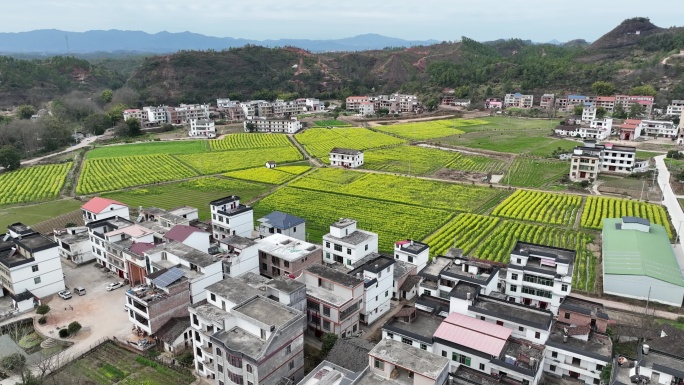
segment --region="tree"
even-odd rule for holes
[[[613,95],[615,92],[615,86],[611,83],[603,81],[597,81],[593,83],[591,87],[593,92],[599,96],[604,96]]]
[[[107,128],[111,127],[111,118],[107,114],[101,113],[96,113],[88,116],[83,122],[83,128],[86,132],[91,133],[95,135],[101,135],[105,132]]]
[[[326,333],[321,339],[322,343],[321,356],[323,357],[327,357],[327,356],[330,351],[334,346],[338,338],[337,334],[331,333]]]
[[[641,105],[637,103],[633,103],[630,107],[628,115],[629,118],[633,118],[641,116],[644,112],[644,107]]]
[[[26,356],[19,353],[14,353],[7,356],[2,357],[0,360],[0,367],[6,370],[11,372],[18,373],[23,370],[26,364]]]
[[[19,168],[21,164],[21,154],[14,146],[10,145],[6,145],[0,148],[0,166],[4,167],[5,169],[10,171],[15,170]]]
[[[248,132],[253,132],[256,128],[255,124],[251,122],[249,122],[245,124],[245,127]]]
[[[637,86],[631,89],[629,92],[630,95],[654,96],[658,93],[652,85],[643,85],[641,86]]]
[[[68,330],[69,334],[76,334],[82,327],[80,323],[76,321],[72,321],[68,326]]]
[[[40,304],[36,309],[36,313],[39,315],[45,315],[51,310],[49,306],[45,304]]]
[[[601,119],[605,116],[607,112],[605,108],[601,106],[598,106],[596,110],[596,117],[597,119]]]
[[[612,116],[613,118],[620,119],[624,119],[627,117],[627,113],[625,111],[622,105],[623,104],[616,104],[613,111]]]
[[[128,128],[128,136],[137,136],[141,134],[142,130],[141,125],[139,120],[135,118],[129,118],[126,122],[126,124]]]
[[[600,373],[600,379],[602,384],[606,385],[610,383],[610,379],[612,371],[612,365],[613,364],[609,363],[605,366],[604,366]]]
[[[573,109],[573,114],[576,115],[582,115],[583,111],[583,106],[581,105],[575,105]]]
[[[120,103],[113,106],[107,111],[107,115],[108,115],[113,125],[117,123],[123,119],[123,113],[125,109],[126,111],[126,105]]]
[[[16,111],[16,115],[21,119],[29,119],[34,115],[36,114],[36,111],[34,107],[30,105],[22,105],[18,107]]]
[[[58,333],[60,338],[67,338],[69,335],[69,330],[66,328],[61,328]]]
[[[104,103],[108,103],[112,100],[113,96],[113,91],[110,89],[106,89],[102,91],[100,95],[100,100],[104,102]]]

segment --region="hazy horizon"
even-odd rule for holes
[[[350,0],[341,4],[301,0],[293,4],[268,0],[254,0],[244,3],[222,4],[217,1],[198,0],[193,2],[168,0],[161,4],[147,0],[110,2],[102,0],[34,0],[4,4],[0,22],[0,32],[22,32],[44,29],[55,29],[74,32],[117,29],[153,33],[164,32],[190,32],[211,36],[260,40],[295,39],[336,39],[365,34],[377,34],[409,40],[459,40],[463,35],[480,41],[514,38],[543,42],[554,40],[567,41],[575,39],[595,40],[612,29],[625,19],[639,16],[649,17],[654,24],[666,28],[682,23],[684,11],[683,7],[672,7],[672,0],[655,0],[648,3],[648,10],[643,3],[633,0],[599,2],[587,8],[575,3],[551,4],[545,1],[531,0],[523,4],[508,2],[502,4],[480,3],[453,4],[445,7],[442,2],[435,0],[424,0],[419,8],[410,3],[394,4],[390,7],[371,5],[368,1]]]

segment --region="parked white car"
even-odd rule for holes
[[[123,283],[121,282],[116,282],[114,283],[110,283],[106,286],[106,290],[109,291],[111,291],[123,286]]]
[[[59,297],[66,300],[71,298],[72,296],[71,292],[67,290],[63,290],[63,291],[58,292]]]

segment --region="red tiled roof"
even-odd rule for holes
[[[474,318],[456,313],[452,313],[445,319],[434,334],[435,337],[495,356],[499,356],[511,334],[511,329]]]
[[[137,243],[133,244],[130,248],[130,251],[134,253],[134,254],[141,255],[146,251],[155,247],[154,243],[150,243],[140,242],[141,243]]]
[[[568,327],[566,328],[569,336],[582,335],[588,335],[591,329],[590,325],[584,325],[586,326],[582,326]]]
[[[177,241],[182,243],[185,240],[192,234],[196,232],[207,233],[200,229],[190,226],[182,225],[176,225],[169,231],[164,235],[164,238]]]
[[[599,96],[598,98],[597,96],[597,101],[613,101],[613,102],[617,99],[613,96]]]
[[[89,211],[93,213],[98,214],[105,210],[108,206],[112,204],[116,204],[126,206],[126,205],[117,201],[111,199],[98,197],[95,197],[82,206],[82,209]]]

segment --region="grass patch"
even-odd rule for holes
[[[292,144],[285,147],[274,147],[267,150],[262,149],[240,150],[225,151],[196,154],[189,154],[176,156],[181,161],[189,165],[204,175],[213,174],[217,174],[231,171],[265,166],[266,162],[272,160],[278,163],[284,163],[297,161],[303,159],[302,155]]]
[[[90,159],[116,157],[164,154],[191,154],[209,151],[209,142],[205,140],[185,140],[181,141],[177,141],[155,142],[120,145],[115,145],[97,148],[88,152],[85,158]]]
[[[447,168],[457,170],[497,174],[502,173],[506,165],[506,162],[502,160],[485,156],[457,153],[452,162],[447,165]]]
[[[348,123],[343,121],[335,120],[323,120],[319,121],[315,121],[314,123],[316,126],[323,127],[329,127],[327,126],[334,127],[350,127],[352,126]]]
[[[73,199],[64,199],[55,201],[25,206],[0,206],[0,229],[6,229],[11,223],[21,222],[27,225],[33,225],[73,211],[79,208],[84,203]]]
[[[406,138],[416,140],[425,140],[461,134],[465,132],[462,128],[485,125],[489,122],[479,119],[452,119],[448,120],[439,120],[420,122],[416,122],[373,127],[378,130]]]
[[[230,195],[239,195],[244,203],[270,190],[270,186],[258,183],[212,177],[206,177],[183,182],[167,184],[163,186],[148,187],[123,192],[104,194],[105,197],[116,200],[134,207],[142,206],[147,207],[155,206],[164,209],[170,209],[185,205],[198,208],[200,221],[210,219],[210,213],[209,202]]]
[[[364,153],[364,163],[363,168],[397,173],[423,176],[431,174],[442,168],[453,160],[456,155],[452,152],[436,149],[427,148],[416,146],[397,146],[391,148],[371,150]]]
[[[332,129],[320,128],[313,128],[295,135],[296,140],[303,145],[307,152],[311,155],[318,158],[328,157],[330,150],[336,147],[348,148],[360,150],[375,148],[386,147],[405,143],[405,140],[397,138],[363,128],[336,128]]]
[[[637,150],[636,155],[637,159],[648,159],[652,158],[656,156],[665,155],[664,153],[653,152]],[[666,158],[665,163],[669,162],[668,158],[667,160]]]
[[[103,365],[100,369],[106,377],[112,380],[112,382],[117,382],[125,378],[126,374],[113,365],[107,363]]]
[[[541,187],[560,178],[564,174],[569,173],[569,163],[562,161],[546,160],[530,158],[517,157],[500,183],[521,187]]]
[[[565,148],[573,148],[578,143],[562,139],[555,138],[550,136],[551,130],[543,129],[534,129],[532,130],[481,130],[450,137],[439,139],[436,143],[480,149],[501,152],[519,154],[531,154],[545,157],[550,156],[551,152],[558,147]]]

